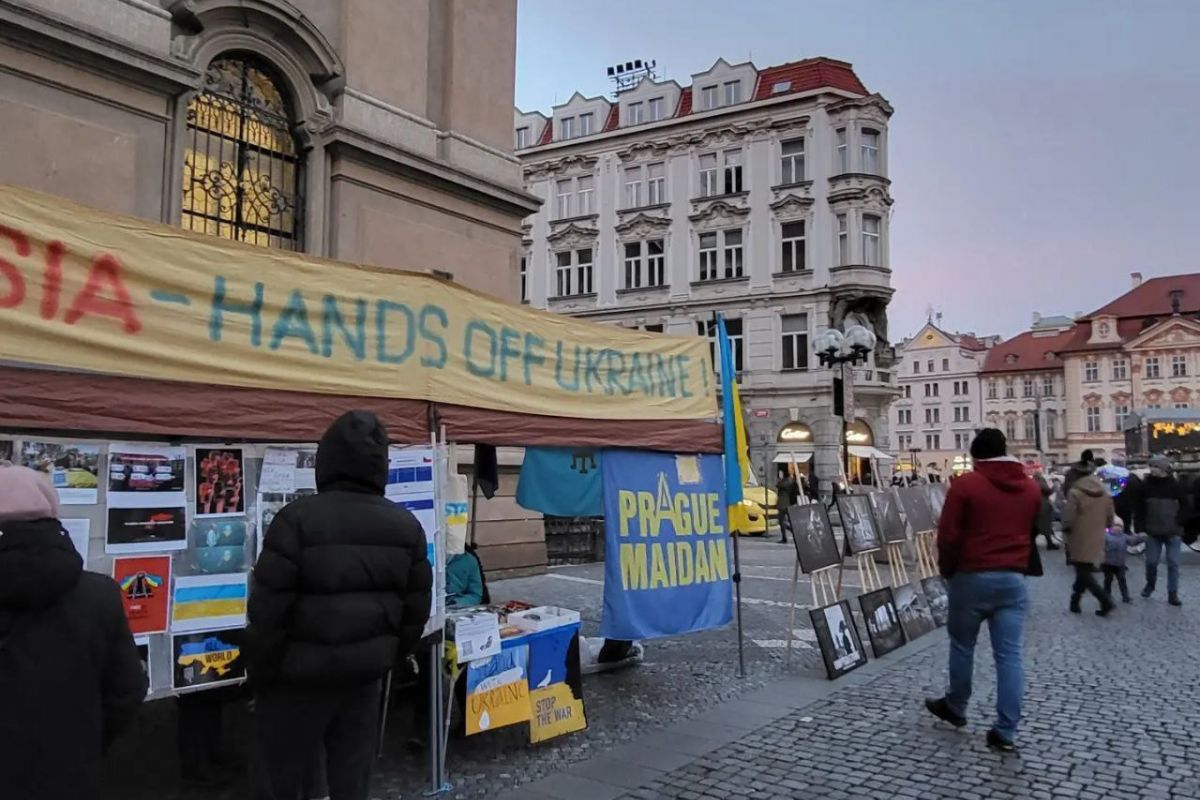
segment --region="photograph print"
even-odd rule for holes
[[[894,603],[898,613],[901,627],[908,641],[912,641],[921,636],[932,631],[937,627],[925,597],[919,587],[912,584],[903,584],[894,588]]]
[[[867,659],[847,600],[843,600],[828,606],[810,610],[810,618],[819,644],[829,680],[833,680],[865,664]]]
[[[855,555],[880,549],[882,545],[868,495],[863,494],[838,496],[837,500],[843,531],[850,553]]]
[[[792,525],[793,539],[802,572],[807,574],[836,565],[842,560],[826,509],[821,503],[790,506],[787,512]]]
[[[906,641],[905,635],[900,623],[899,615],[890,587],[885,587],[875,591],[859,595],[859,601],[874,656],[878,658],[902,646]]]
[[[928,497],[923,487],[917,486],[898,488],[897,493],[908,529],[914,535],[921,532],[932,531],[936,529]]]
[[[245,514],[243,452],[241,448],[203,448],[197,447],[195,451],[195,487],[194,496],[196,517],[236,516]]]
[[[935,527],[939,521],[948,491],[948,485],[944,483],[932,483],[924,487],[927,495],[933,522]]]
[[[29,468],[46,473],[50,477],[61,505],[89,505],[98,503],[100,447],[96,445],[82,444],[67,444],[27,441],[22,444],[19,463]]]
[[[907,531],[900,512],[898,497],[892,489],[873,493],[869,496],[876,520],[880,528],[880,534],[884,544],[902,543],[907,540]]]
[[[945,581],[941,576],[936,575],[921,579],[921,586],[936,625],[940,627],[947,625],[949,613],[948,587]]]

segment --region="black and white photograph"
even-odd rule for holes
[[[878,658],[895,650],[905,644],[906,640],[900,622],[891,587],[885,587],[859,596],[860,606],[874,656]]]
[[[932,483],[924,487],[927,495],[933,522],[935,527],[939,521],[948,491],[948,484],[942,483]]]
[[[897,494],[907,527],[910,533],[915,534],[936,529],[928,497],[923,486],[911,486],[897,489]]]
[[[880,549],[882,545],[868,494],[838,496],[837,501],[844,535],[850,553],[856,555]]]
[[[937,625],[923,593],[919,587],[913,584],[903,584],[894,588],[894,603],[898,613],[901,626],[907,640],[912,641],[919,637],[936,629]]]
[[[810,610],[810,617],[823,658],[829,679],[833,680],[866,663],[867,658],[847,600],[843,600],[831,605]]]
[[[921,579],[921,585],[936,625],[940,627],[947,625],[949,611],[948,587],[943,577],[937,575]]]
[[[869,494],[870,500],[880,532],[883,543],[888,544],[901,543],[907,540],[907,531],[903,520],[901,516],[898,499],[894,491],[886,490]]]
[[[820,502],[803,505],[795,505],[790,507],[787,512],[792,525],[793,539],[802,572],[807,574],[836,565],[842,560],[826,509]]]

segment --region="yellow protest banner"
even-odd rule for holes
[[[536,689],[531,692],[532,715],[530,719],[530,743],[537,743],[570,733],[581,731],[587,728],[583,701],[575,696],[570,686],[566,683],[556,683],[545,687]]]
[[[717,414],[708,343],[698,337],[670,337],[593,324],[505,303],[428,275],[367,267],[256,247],[89,209],[58,198],[0,185],[0,361],[196,383],[434,401],[498,410],[587,419],[707,419]]]

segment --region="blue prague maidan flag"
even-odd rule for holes
[[[682,456],[645,451],[604,450],[602,461],[606,547],[604,606],[601,635],[610,639],[639,640],[698,631],[728,624],[732,618],[732,572],[722,460],[718,455]]]

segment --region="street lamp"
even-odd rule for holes
[[[847,364],[854,365],[867,362],[870,354],[875,348],[877,339],[874,333],[864,326],[855,324],[846,329],[844,333],[833,328],[827,329],[815,337],[813,345],[820,364],[827,367],[840,366],[840,376],[834,378],[834,413],[842,418],[842,435],[843,477],[849,481],[849,452],[847,440],[848,428],[848,416],[845,406],[845,369]]]

